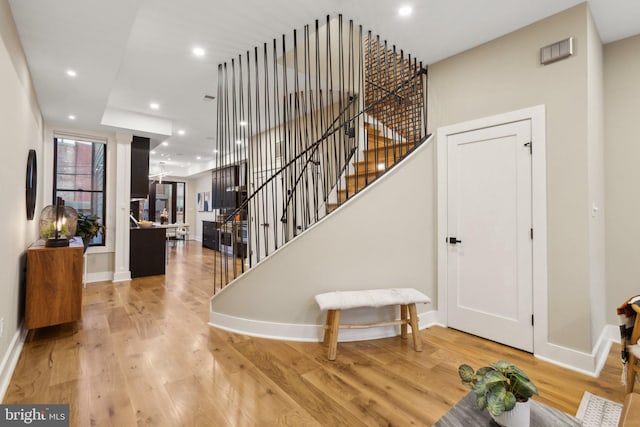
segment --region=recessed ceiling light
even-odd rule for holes
[[[68,69],[66,72],[66,74],[70,77],[75,77],[77,76],[77,72],[76,71],[72,69]]]
[[[237,140],[236,143],[237,144],[239,145],[242,144],[242,140]]]
[[[70,115],[67,117],[71,120],[75,120],[76,118],[76,116],[74,115]]]
[[[199,160],[201,159],[201,156],[197,156],[196,159]]]
[[[404,17],[411,15],[413,11],[412,7],[410,5],[406,5],[401,7],[398,9],[398,15]]]
[[[194,47],[192,50],[193,54],[198,57],[203,57],[205,54],[205,50],[201,47]]]
[[[155,102],[151,102],[149,105],[150,108],[154,110],[158,110],[159,108],[159,104]]]
[[[185,130],[180,129],[179,131],[178,129],[178,133],[179,135],[183,135],[185,134]]]
[[[241,126],[247,126],[247,122],[245,121],[240,121],[239,124]]]
[[[149,152],[151,153],[150,154],[154,155],[157,153],[155,152],[157,151],[153,150]]]
[[[218,151],[219,150],[215,149],[214,148],[213,153],[218,153]]]
[[[165,142],[162,142],[163,147],[164,146],[168,146],[169,145],[168,141],[163,141]]]

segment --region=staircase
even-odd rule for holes
[[[334,198],[327,206],[327,212],[332,211],[374,181],[413,150],[424,140],[426,124],[424,90],[424,79],[415,72],[426,74],[426,70],[409,57],[405,58],[403,52],[397,53],[395,46],[389,50],[386,42],[381,43],[379,37],[373,38],[368,34],[364,56],[365,97],[364,102],[370,120],[364,123],[365,137],[365,145],[360,156],[356,155],[351,161],[349,173],[345,174]],[[411,83],[400,86],[397,84],[404,81]]]
[[[328,16],[324,25],[305,26],[303,32],[293,31],[293,45],[287,43],[286,37],[253,49],[218,67],[217,165],[221,168],[239,164],[247,170],[246,195],[235,209],[220,212],[225,216],[224,225],[231,230],[243,226],[248,229],[247,258],[239,270],[226,268],[217,271],[221,283],[228,283],[296,237],[374,182],[391,168],[397,165],[427,139],[425,96],[426,68],[410,56],[364,31],[350,21],[346,25],[340,16],[333,20]],[[234,258],[239,255],[234,251],[223,255]],[[243,188],[235,184],[226,188]]]

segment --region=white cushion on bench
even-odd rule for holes
[[[357,291],[337,291],[319,294],[314,297],[321,310],[325,310],[348,309],[362,307],[379,307],[398,304],[430,303],[431,301],[429,297],[415,289],[411,288],[394,288],[390,289],[361,290]]]

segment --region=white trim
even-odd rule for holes
[[[290,324],[271,322],[242,318],[221,313],[211,312],[209,326],[235,333],[263,338],[292,341],[313,342],[321,342],[323,339],[324,325],[312,325]],[[399,336],[399,326],[386,326],[363,329],[344,329],[340,330],[338,342],[359,341]],[[425,329],[434,325],[438,325],[436,310],[419,313],[419,329]]]
[[[533,309],[535,318],[534,337],[534,353],[544,358],[553,353],[553,348],[547,347],[548,343],[547,246],[547,223],[546,172],[545,105],[539,105],[533,107],[443,127],[437,129],[437,240],[437,264],[438,268],[437,287],[438,322],[447,326],[447,249],[446,245],[447,221],[447,152],[446,145],[448,136],[484,128],[531,119],[532,153],[532,222],[534,231],[533,250]]]
[[[21,324],[19,328],[15,333],[0,365],[0,402],[4,401],[4,397],[10,383],[14,371],[19,359],[28,331]]]
[[[113,281],[114,277],[114,276],[113,272],[109,271],[103,271],[105,272],[101,272],[87,273],[86,276],[85,283],[89,284],[90,283],[109,281]]]
[[[112,282],[117,282],[130,281],[131,279],[131,275],[130,271],[121,271],[113,274],[113,277]]]
[[[536,353],[535,357],[541,360],[578,372],[594,377],[598,377],[604,365],[609,354],[612,342],[616,342],[619,338],[618,328],[613,325],[606,325],[603,329],[593,351],[589,353],[582,352],[547,342],[547,352],[544,356]]]
[[[595,376],[599,376],[600,373],[606,362],[612,343],[616,342],[620,342],[620,329],[614,325],[606,325],[603,329],[601,334],[594,348],[593,352],[595,360],[594,366],[595,370]]]

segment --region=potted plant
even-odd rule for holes
[[[477,405],[480,410],[486,409],[497,423],[505,427],[529,427],[530,415],[529,399],[534,395],[538,395],[538,389],[526,374],[519,368],[513,364],[505,361],[500,361],[481,368],[476,372],[467,364],[459,365],[458,372],[463,384],[472,390],[477,398]]]
[[[77,222],[76,235],[81,237],[83,241],[84,247],[85,252],[88,247],[90,242],[101,230],[104,234],[105,226],[99,221],[99,217],[95,215],[88,215],[80,213],[77,218]]]

